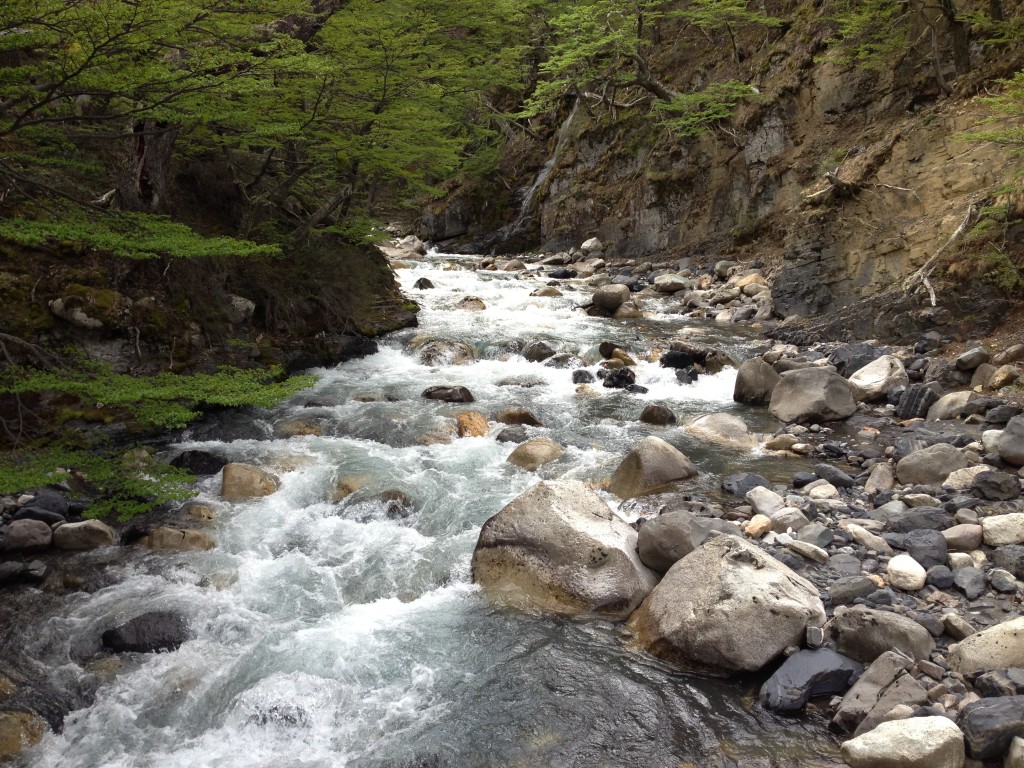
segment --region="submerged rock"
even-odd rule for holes
[[[270,495],[278,490],[280,482],[276,476],[257,467],[246,464],[233,463],[225,465],[223,469],[221,495],[227,501],[242,501]]]
[[[186,619],[176,612],[160,611],[143,614],[102,634],[102,645],[116,652],[127,652],[146,653],[176,649],[189,639],[190,635]]]
[[[564,452],[562,447],[552,439],[542,437],[529,440],[520,444],[507,458],[507,462],[528,471],[535,471],[545,464],[555,461],[561,457]]]
[[[596,493],[579,481],[541,482],[520,495],[483,525],[472,559],[472,577],[495,602],[522,610],[621,619],[629,615],[650,591],[658,578],[641,563],[635,551],[637,533],[617,517]]]

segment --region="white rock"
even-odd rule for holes
[[[966,490],[970,488],[974,477],[983,472],[992,471],[992,467],[984,464],[953,471],[942,483],[943,487],[952,490]]]
[[[895,481],[894,473],[891,466],[887,463],[880,463],[874,465],[871,469],[867,480],[864,487],[865,493],[869,494],[873,494],[880,490],[889,490],[893,488]]]
[[[892,355],[883,355],[855,372],[848,379],[856,399],[864,401],[872,401],[885,396],[887,392],[897,386],[909,384],[909,377],[900,359]]]
[[[1011,514],[998,515],[982,518],[980,522],[982,526],[984,543],[990,546],[998,546],[1024,543],[1024,513],[1009,513]]]
[[[905,591],[916,591],[922,589],[926,583],[927,574],[925,568],[909,555],[905,554],[898,554],[889,561],[886,574],[889,582],[892,586]]]
[[[817,486],[808,492],[808,497],[815,500],[828,499],[838,499],[840,494],[837,488],[828,482]]]
[[[596,237],[592,237],[583,242],[580,247],[584,253],[589,254],[602,251],[603,249],[603,243]]]
[[[689,423],[685,428],[692,434],[706,440],[724,445],[750,450],[758,446],[758,440],[743,420],[731,414],[723,413],[715,413],[702,416]]]
[[[950,719],[940,716],[930,716],[882,723],[870,731],[841,744],[841,758],[852,768],[962,768],[965,760],[964,737],[959,728]]]
[[[988,628],[973,635],[950,647],[949,664],[954,671],[967,675],[989,670],[1024,666],[1024,617],[1019,617]]]
[[[855,542],[869,549],[884,554],[892,554],[893,550],[885,539],[867,530],[861,526],[854,524],[848,524],[846,527],[853,537]]]

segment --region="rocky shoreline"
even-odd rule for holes
[[[484,524],[473,558],[473,576],[489,597],[517,609],[622,621],[626,643],[687,670],[722,675],[774,670],[760,693],[763,706],[783,712],[801,711],[812,700],[844,736],[843,757],[850,766],[905,766],[1024,765],[1024,622],[1021,606],[1024,571],[1024,416],[1012,398],[1002,397],[1019,377],[1024,345],[993,352],[975,345],[953,360],[940,356],[946,340],[931,332],[907,348],[874,343],[797,345],[770,342],[739,366],[734,400],[766,410],[783,424],[773,435],[755,435],[736,414],[711,414],[682,426],[664,405],[650,404],[640,419],[735,449],[739,461],[752,450],[806,467],[785,484],[745,472],[720,478],[722,496],[696,495],[688,483],[698,471],[685,455],[657,435],[643,439],[624,458],[604,489],[621,501],[616,510],[584,482],[549,480],[534,485]],[[686,262],[669,271],[650,264],[609,264],[591,239],[569,253],[479,262],[480,269],[513,271],[538,282],[538,298],[575,290],[592,297],[580,310],[627,321],[642,316],[646,300],[719,323],[772,323],[771,284],[762,271],[724,260],[705,270]],[[194,502],[120,528],[80,516],[86,510],[51,490],[2,499],[5,562],[0,565],[0,585],[58,588],[46,563],[60,552],[82,552],[132,544],[163,552],[210,549],[216,542],[202,529],[217,510]],[[566,368],[582,397],[596,386],[644,392],[632,369],[639,354],[653,354],[684,385],[737,361],[692,337],[680,337],[649,351],[602,343],[600,362],[590,364],[540,341],[521,351],[525,358]],[[110,628],[98,639],[97,653],[146,652],[176,647],[190,636],[180,615],[156,612]],[[230,463],[206,454],[183,454],[175,460],[202,475],[222,474],[221,497],[228,503],[275,493],[278,479],[262,468]],[[560,457],[563,447],[546,438],[527,439],[532,413],[491,415],[506,425],[496,439],[520,444],[508,461],[533,472]],[[23,707],[0,712],[0,754],[11,755],[38,739],[49,724]],[[466,412],[447,439],[487,433],[488,415]],[[431,386],[423,397],[472,404],[471,391]],[[419,353],[457,365],[458,345],[426,345]],[[419,258],[423,244],[406,239],[388,254],[395,260]],[[0,697],[12,700],[16,685],[0,677]],[[463,297],[460,310],[481,309],[479,298]]]

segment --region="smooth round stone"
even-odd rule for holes
[[[886,574],[891,585],[904,591],[916,591],[921,589],[925,586],[927,579],[927,573],[924,567],[908,554],[901,554],[894,557],[889,561]]]

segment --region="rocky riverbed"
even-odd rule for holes
[[[763,751],[687,744],[672,734],[656,747],[638,744],[657,735],[642,728],[620,757],[595,758],[561,726],[528,750],[534,764],[588,764],[827,765],[957,766],[1024,762],[1024,629],[1019,578],[1024,577],[1024,420],[1013,389],[1024,345],[993,351],[974,344],[954,359],[942,355],[948,341],[930,333],[905,349],[864,342],[797,347],[760,336],[772,319],[770,274],[726,260],[707,267],[606,262],[595,239],[566,254],[442,262],[412,239],[389,252],[431,314],[481,319],[495,329],[483,339],[470,319],[445,332],[396,337],[395,363],[353,369],[356,382],[332,380],[278,412],[195,431],[168,455],[205,476],[197,501],[119,530],[98,521],[79,521],[83,511],[52,490],[5,499],[3,583],[23,598],[34,591],[74,595],[84,585],[75,568],[105,573],[84,589],[108,607],[87,620],[88,633],[52,656],[91,676],[64,708],[80,709],[62,735],[47,736],[26,754],[52,764],[68,745],[90,746],[74,765],[98,765],[121,749],[94,744],[94,730],[135,676],[152,674],[143,654],[208,644],[218,620],[207,610],[180,606],[212,589],[226,596],[242,592],[244,610],[269,611],[252,596],[253,551],[263,567],[277,568],[296,550],[339,586],[342,605],[377,605],[374,600],[477,600],[477,594],[514,611],[466,625],[497,643],[487,621],[528,639],[540,626],[578,643],[598,628],[597,654],[606,664],[660,669],[631,695],[696,679],[680,672],[739,680],[699,690],[714,702],[753,684],[756,701],[747,713],[714,703],[743,730],[768,729]],[[233,739],[260,722],[292,721],[308,740],[322,731],[302,696],[251,700],[251,680],[226,697],[233,705],[213,710],[225,724],[211,732],[192,726],[186,749],[117,726],[116,731],[161,745],[161,764],[178,765],[217,737]],[[380,755],[360,744],[311,748],[314,759],[365,765],[510,764],[506,753],[457,748]],[[9,674],[3,741],[9,754],[35,743],[64,716],[32,705],[33,674]],[[125,564],[112,554],[128,549],[130,569],[162,574],[153,600],[132,595],[115,610]],[[803,713],[791,731],[818,728],[811,752],[800,754],[773,713]],[[461,269],[481,276],[476,295],[444,282]],[[464,517],[433,518],[449,495],[472,511]],[[403,695],[428,708],[418,689],[389,680],[391,704]],[[309,540],[338,526],[349,526],[334,550]],[[161,707],[160,723],[181,706],[149,696],[128,706]],[[432,745],[458,739],[440,725],[431,730],[412,718]],[[360,566],[389,583],[385,588],[347,581]],[[283,505],[293,513],[315,511],[298,530],[279,520]],[[408,554],[375,551],[368,529]],[[414,552],[416,579],[393,571]],[[406,458],[387,471],[380,445]],[[445,676],[444,662],[417,658],[431,674]],[[326,621],[336,614],[322,607],[299,621]],[[56,602],[56,623],[67,627],[68,604]],[[177,674],[171,653],[161,653],[163,674]],[[825,730],[826,718],[842,745],[838,756]],[[185,569],[167,582],[167,557]],[[242,635],[255,633],[249,618],[236,618]],[[622,701],[609,693],[609,718]],[[355,687],[356,697],[381,689]]]

